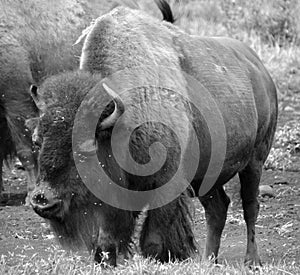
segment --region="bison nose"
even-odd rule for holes
[[[40,190],[38,191],[33,193],[30,202],[32,206],[34,211],[39,215],[44,218],[50,219],[59,218],[62,208],[62,200],[59,199],[55,197],[50,193],[52,192],[47,192]]]

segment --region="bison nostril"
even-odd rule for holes
[[[51,192],[47,192],[47,190],[43,191],[40,191],[34,194],[31,199],[31,204],[33,208],[34,211],[39,215],[45,218],[50,218],[59,217],[63,205],[62,200],[61,200],[54,196]]]
[[[41,205],[47,205],[49,202],[45,195],[42,193],[38,193],[40,194],[36,194],[35,197],[34,195],[32,200],[34,204]]]

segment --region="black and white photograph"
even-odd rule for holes
[[[67,275],[133,274],[178,275],[203,274],[230,275],[251,274],[300,275],[300,0],[0,0],[0,275],[60,274]]]

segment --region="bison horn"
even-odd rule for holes
[[[123,102],[119,95],[104,83],[103,82],[103,87],[105,90],[113,100],[115,105],[115,108],[112,114],[103,120],[100,125],[101,129],[101,130],[106,129],[112,127],[123,113],[124,113],[125,109]]]

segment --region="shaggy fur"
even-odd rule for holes
[[[33,174],[32,170],[35,170],[36,163],[36,159],[32,151],[31,137],[28,130],[24,126],[25,119],[36,116],[38,115],[38,111],[30,95],[29,90],[30,84],[33,82],[30,71],[25,65],[28,60],[25,52],[12,41],[9,45],[4,36],[0,38],[0,72],[0,95],[1,99],[0,104],[1,129],[0,134],[0,166],[2,172],[2,164],[4,159],[8,163],[12,158],[18,155],[25,168],[29,173]],[[0,182],[0,194],[2,187],[2,176]]]
[[[190,180],[194,193],[198,194],[211,157],[212,135],[202,112],[210,112],[213,106],[205,106],[199,111],[194,98],[190,98],[187,73],[199,82],[199,89],[206,90],[213,98],[224,120],[227,141],[225,161],[216,183],[209,193],[199,199],[205,208],[208,234],[204,256],[217,258],[222,230],[225,224],[229,200],[221,186],[239,172],[248,239],[246,261],[253,264],[260,262],[255,241],[255,222],[258,212],[257,192],[263,164],[269,152],[275,131],[277,116],[277,105],[276,88],[270,76],[254,52],[241,42],[223,38],[202,38],[186,34],[168,22],[162,22],[140,11],[123,7],[118,7],[95,21],[87,30],[80,61],[80,71],[64,74],[48,79],[38,91],[46,100],[48,91],[53,91],[46,110],[40,121],[39,131],[44,139],[39,161],[40,165],[39,183],[32,201],[35,210],[41,215],[48,218],[64,244],[83,243],[91,250],[96,250],[95,259],[101,261],[101,251],[110,251],[109,264],[115,264],[118,251],[127,252],[137,213],[116,209],[109,206],[93,207],[92,203],[103,204],[87,190],[78,175],[72,156],[72,130],[76,112],[84,97],[92,89],[100,92],[100,102],[108,102],[110,97],[96,80],[115,74],[117,81],[113,82],[115,91],[123,91],[122,100],[126,109],[123,126],[132,130],[129,149],[133,159],[142,165],[149,161],[149,147],[158,140],[166,148],[166,162],[159,172],[144,177],[124,171],[118,164],[112,153],[111,140],[112,127],[104,130],[98,127],[96,133],[97,155],[107,174],[122,186],[134,190],[148,190],[164,185],[179,169],[182,183]],[[176,199],[161,208],[148,211],[140,237],[140,246],[143,255],[166,261],[170,258],[184,259],[192,255],[196,248],[191,226],[187,196],[184,192]],[[196,174],[193,179],[188,179],[189,164],[195,159],[190,146],[194,139],[198,139],[201,153]],[[100,118],[99,123],[113,112],[114,104],[110,103]],[[85,108],[90,109],[95,104],[92,99]],[[190,160],[185,167],[179,166],[184,160]],[[125,138],[121,135],[118,140],[121,144]],[[177,191],[175,186],[169,193]],[[50,211],[54,204],[56,211]],[[142,83],[137,87],[132,85],[137,83]],[[85,217],[82,209],[87,209]],[[197,137],[191,136],[194,130]]]

